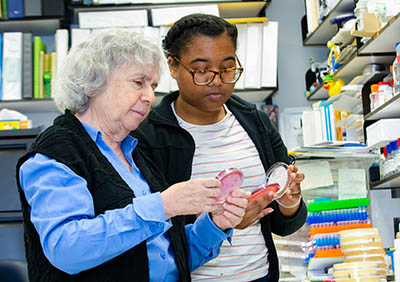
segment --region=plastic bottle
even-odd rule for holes
[[[393,88],[393,65],[390,65],[389,67],[390,71],[388,75],[384,77],[383,81],[387,81],[388,82],[390,87]]]
[[[381,181],[384,177],[384,170],[385,158],[384,151],[387,149],[385,148],[380,148],[379,161],[379,169],[380,179]]]
[[[396,95],[400,94],[400,41],[395,44],[396,56],[396,57],[393,63],[393,94]]]
[[[397,168],[398,166],[397,162],[399,158],[398,156],[399,154],[399,149],[397,139],[391,142],[390,142],[392,158],[392,174],[396,173],[397,172]]]
[[[373,84],[370,86],[371,92],[369,95],[370,99],[370,110],[372,111],[376,108],[380,106],[379,103],[380,103],[379,98],[379,92],[378,94],[379,85],[377,84]]]
[[[393,94],[392,89],[387,81],[382,81],[378,83],[379,87],[378,89],[379,99],[382,103],[383,104],[390,100],[392,98]]]
[[[384,158],[383,167],[382,172],[383,170],[383,175],[382,179],[386,178],[388,173],[386,172],[388,171],[387,168],[387,146],[383,148],[383,154]]]
[[[396,173],[400,172],[400,151],[399,142],[400,138],[398,139],[393,141],[392,144],[392,149],[394,152],[394,163],[393,170],[394,168],[394,173]]]
[[[390,143],[386,145],[387,158],[386,159],[386,177],[387,177],[391,176],[394,172],[393,167],[395,161],[393,157],[393,153],[392,148],[393,148],[392,143]]]

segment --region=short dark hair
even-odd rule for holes
[[[196,36],[203,35],[203,36],[216,37],[225,33],[231,38],[236,50],[238,33],[236,26],[217,16],[206,14],[190,14],[178,20],[170,29],[162,42],[162,46],[167,59],[169,56],[173,57],[180,58],[181,52],[185,50],[190,41]]]

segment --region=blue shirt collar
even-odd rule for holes
[[[126,153],[131,154],[137,145],[138,141],[137,139],[129,135],[121,142],[121,147],[122,151],[126,154]],[[100,140],[104,142],[102,138],[102,134],[101,131],[89,125],[84,122],[80,121],[87,132],[93,141],[98,145]]]

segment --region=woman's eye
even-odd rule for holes
[[[138,87],[141,87],[143,84],[143,82],[138,80],[134,80],[136,81],[133,81],[134,85]]]

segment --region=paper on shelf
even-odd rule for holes
[[[187,15],[194,13],[209,14],[219,16],[219,10],[217,4],[210,4],[206,5],[196,6],[191,5],[178,7],[164,8],[155,8],[151,9],[151,13],[152,21],[153,26],[157,26],[168,25],[172,24],[181,18]]]
[[[79,24],[80,28],[100,28],[121,27],[144,26],[148,26],[148,19],[146,10],[126,10],[122,11],[114,11],[92,12],[79,12]]]
[[[301,184],[301,190],[307,190],[316,188],[329,186],[333,185],[333,180],[329,163],[328,161],[313,161],[306,163],[297,164],[298,168],[298,171],[304,174],[305,178]]]
[[[367,197],[366,176],[365,173],[365,169],[355,169],[347,168],[345,169],[338,169],[338,200],[348,199],[359,198]]]

